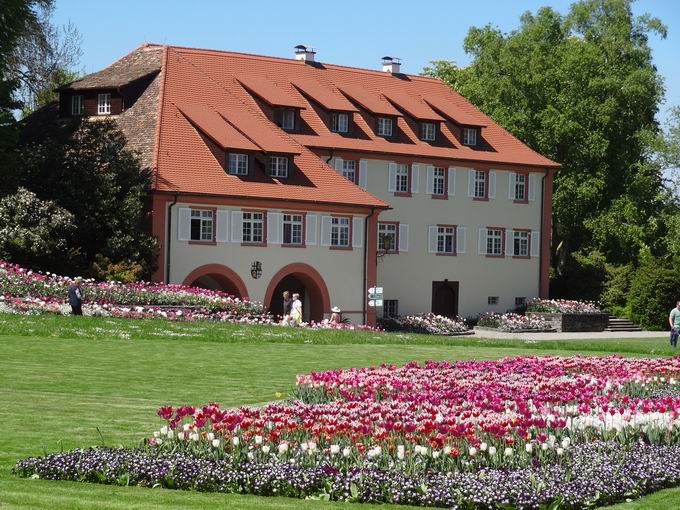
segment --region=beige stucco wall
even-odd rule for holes
[[[399,314],[426,312],[431,311],[432,281],[459,281],[459,316],[471,316],[486,311],[502,312],[515,307],[515,297],[536,297],[539,293],[539,256],[528,259],[490,258],[478,254],[478,229],[482,226],[493,226],[541,231],[541,201],[542,173],[536,173],[537,188],[534,201],[524,204],[515,203],[508,198],[509,179],[507,171],[496,170],[496,198],[488,201],[475,201],[468,196],[468,168],[457,164],[455,195],[445,200],[432,199],[426,192],[427,161],[420,161],[419,191],[410,197],[399,197],[388,191],[388,161],[367,160],[367,190],[392,205],[393,209],[380,214],[379,221],[398,221],[409,225],[409,248],[407,253],[389,254],[379,259],[377,272],[378,284],[383,286],[385,299],[399,299]],[[453,224],[466,227],[466,253],[453,256],[438,256],[428,252],[428,225]],[[488,296],[499,296],[499,303],[495,306],[488,306]]]
[[[228,267],[239,275],[246,285],[250,299],[263,302],[266,290],[274,275],[284,266],[294,263],[304,263],[313,267],[323,278],[329,291],[331,306],[338,306],[345,312],[355,312],[342,314],[355,323],[362,322],[362,309],[364,292],[363,287],[363,271],[364,251],[363,247],[350,250],[333,250],[328,247],[319,245],[321,215],[332,213],[315,212],[309,214],[318,214],[317,231],[317,244],[303,248],[294,248],[271,244],[265,247],[242,246],[241,243],[225,242],[218,242],[214,245],[200,245],[178,240],[178,212],[181,207],[201,206],[201,203],[183,203],[179,202],[171,209],[172,219],[171,263],[169,281],[180,284],[192,271],[201,266],[209,264],[221,264]],[[256,280],[250,274],[252,261],[260,261],[262,265],[262,276]],[[236,207],[217,207],[218,210],[241,210]]]

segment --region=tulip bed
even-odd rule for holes
[[[450,335],[468,332],[468,328],[463,320],[458,318],[454,319],[432,313],[426,313],[418,315],[406,315],[388,318],[384,318],[379,321],[380,327],[387,331],[400,331],[412,333]]]
[[[506,313],[502,314],[496,313],[485,313],[480,316],[477,325],[483,327],[491,328],[506,332],[543,331],[553,331],[551,324],[547,321],[539,317],[530,317],[523,315],[512,313]]]
[[[542,299],[537,298],[527,301],[527,311],[532,312],[555,313],[602,313],[602,311],[596,303],[583,301],[555,299]]]
[[[202,490],[465,508],[580,508],[613,502],[680,483],[680,359],[628,359],[617,357],[525,357],[486,361],[430,362],[299,374],[292,400],[260,407],[222,408],[218,405],[162,407],[157,411],[164,424],[138,450],[106,449],[80,450],[20,461],[14,470],[21,476]]]

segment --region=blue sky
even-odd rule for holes
[[[540,6],[549,5],[564,13],[571,2],[567,0],[492,0],[388,1],[350,0],[330,2],[252,1],[120,0],[114,3],[83,0],[56,0],[55,20],[59,25],[72,20],[83,36],[83,67],[86,72],[96,71],[144,42],[149,42],[229,50],[291,58],[293,46],[300,43],[316,48],[318,61],[378,69],[383,55],[399,56],[403,62],[402,71],[417,74],[432,60],[452,60],[462,65],[470,61],[461,46],[469,27],[491,24],[507,32],[518,26],[520,16],[525,10],[536,11]],[[659,116],[663,121],[667,107],[680,103],[680,0],[639,0],[634,5],[635,14],[649,13],[662,19],[668,28],[668,37],[664,40],[656,36],[651,39],[655,62],[666,83],[666,102]]]

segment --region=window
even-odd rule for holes
[[[377,133],[379,136],[383,136],[387,137],[392,136],[393,128],[393,119],[386,117],[378,117],[377,122]]]
[[[193,209],[191,211],[191,235],[190,237],[191,241],[205,241],[209,242],[213,241],[213,235],[214,231],[213,226],[213,210]]]
[[[446,194],[446,172],[445,168],[435,167],[433,177],[433,194],[442,196]]]
[[[350,181],[352,182],[356,182],[356,162],[353,160],[343,160],[342,165],[342,175]]]
[[[515,191],[514,195],[516,200],[523,201],[527,200],[527,174],[515,173]]]
[[[396,175],[396,186],[395,191],[398,193],[409,193],[409,170],[407,164],[397,164]]]
[[[271,156],[269,162],[269,174],[271,177],[286,178],[288,177],[288,163],[289,161],[287,157],[277,156]]]
[[[334,247],[343,247],[341,248],[349,247],[350,231],[350,218],[346,217],[332,217],[331,222],[331,246]]]
[[[526,297],[515,297],[515,306],[522,306],[526,304]]]
[[[421,140],[426,141],[434,141],[436,136],[436,124],[428,122],[422,122],[421,125]]]
[[[106,115],[111,114],[111,93],[102,93],[98,95],[98,109],[97,111],[98,115]]]
[[[390,318],[398,316],[398,300],[395,299],[383,300],[383,318]]]
[[[516,256],[525,257],[529,257],[529,237],[530,235],[528,231],[514,231],[513,236],[513,251],[512,255]]]
[[[486,198],[487,194],[487,176],[486,172],[479,170],[475,170],[474,175],[474,198]]]
[[[248,175],[248,154],[228,153],[228,173],[234,175]]]
[[[389,252],[397,252],[397,233],[398,225],[395,223],[378,223],[378,250]]]
[[[242,225],[242,242],[247,243],[264,243],[264,213],[260,212],[243,212]]]
[[[295,129],[295,121],[296,113],[294,109],[290,108],[286,108],[281,110],[280,127],[287,130],[291,130]]]
[[[477,129],[473,128],[463,128],[463,145],[473,146],[477,145]]]
[[[503,256],[503,230],[496,228],[487,228],[487,247],[486,254],[492,256]]]
[[[303,245],[303,214],[283,214],[283,244],[292,245]]]
[[[488,305],[498,305],[499,303],[499,296],[489,296],[487,301],[488,303]]]
[[[343,133],[347,133],[349,128],[349,114],[345,113],[332,113],[332,121],[331,130],[335,132]]]
[[[84,110],[83,95],[73,95],[71,98],[71,114],[74,116],[79,116],[84,114]]]
[[[455,226],[445,227],[439,226],[437,230],[437,253],[450,254],[455,254],[455,246],[454,242],[455,238]]]

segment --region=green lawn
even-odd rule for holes
[[[447,339],[422,336],[339,331],[307,331],[276,328],[64,317],[18,317],[0,314],[0,508],[100,509],[157,508],[314,508],[347,506],[281,498],[265,498],[17,479],[9,473],[16,460],[48,451],[100,444],[133,445],[159,425],[154,412],[162,404],[221,402],[229,406],[274,400],[276,392],[288,393],[293,387],[296,373],[313,370],[430,359],[486,358],[523,354],[604,354],[615,351],[625,355],[664,355],[673,353],[661,341],[640,339],[605,341],[552,341],[532,343],[464,338]],[[616,509],[680,508],[680,489],[663,491]]]

